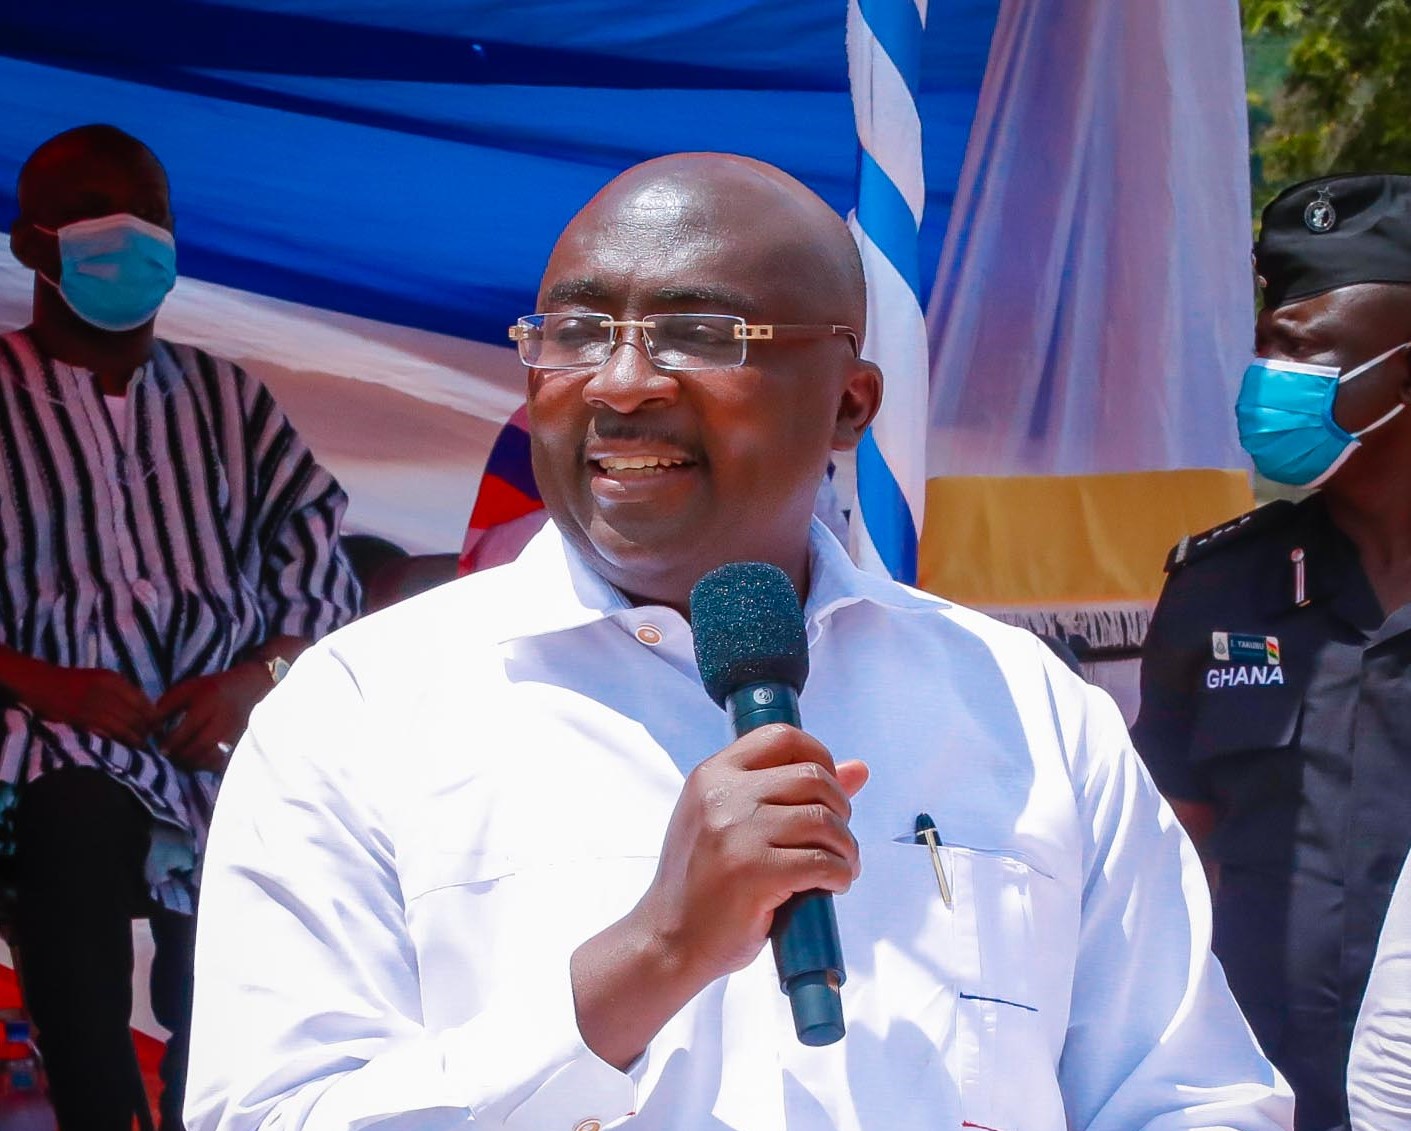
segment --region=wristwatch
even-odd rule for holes
[[[283,679],[290,669],[290,663],[282,657],[277,656],[265,661],[272,683],[277,684]]]

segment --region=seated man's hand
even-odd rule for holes
[[[264,661],[240,663],[224,672],[192,678],[174,686],[158,701],[155,709],[162,723],[169,729],[159,744],[169,760],[186,769],[219,772],[225,768],[229,755],[220,749],[221,744],[234,745],[246,727],[251,710],[271,690],[272,681]]]
[[[106,669],[69,668],[45,664],[36,666],[19,696],[20,701],[39,717],[132,746],[141,746],[147,741],[160,717],[154,705],[143,691],[120,674]]]

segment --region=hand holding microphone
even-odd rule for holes
[[[669,824],[657,874],[640,907],[667,948],[692,967],[701,986],[750,964],[769,938],[776,911],[799,891],[845,892],[861,870],[856,844],[846,826],[851,811],[849,798],[867,779],[862,763],[847,763],[835,773],[831,756],[817,740],[790,726],[771,726],[746,735],[697,767],[688,777]]]
[[[803,772],[817,779],[825,773],[847,799],[866,781],[866,766],[853,762],[836,769],[822,745],[802,746],[798,697],[808,673],[806,625],[789,576],[775,566],[759,562],[736,562],[715,569],[696,584],[690,598],[696,656],[706,690],[727,712],[740,743],[761,732],[774,733],[783,754],[805,759]],[[804,883],[805,870],[793,869],[789,891],[772,909],[769,931],[782,989],[789,997],[798,1039],[806,1045],[829,1045],[844,1036],[844,1023],[839,990],[846,977],[831,892],[846,890],[859,871],[856,842],[847,828],[851,805],[820,811],[816,801],[803,795],[781,807],[789,831],[782,836],[773,826],[779,815],[762,811],[758,819],[773,850],[819,865],[818,883]],[[851,866],[844,885],[839,886],[838,864]]]
[[[846,891],[860,872],[858,847],[848,828],[852,798],[865,784],[869,771],[859,760],[836,765],[825,746],[798,728],[797,693],[807,674],[806,636],[797,597],[786,575],[770,565],[743,563],[726,566],[704,577],[692,594],[692,619],[697,655],[707,689],[728,711],[739,738],[689,773],[669,821],[655,877],[631,913],[579,947],[572,964],[577,1017],[584,1040],[605,1061],[624,1068],[668,1020],[710,982],[748,966],[772,937],[783,990],[789,993],[800,1041],[828,1044],[844,1032],[838,988],[844,976],[830,893]]]

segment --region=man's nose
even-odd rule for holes
[[[584,398],[588,403],[605,407],[622,414],[673,403],[680,391],[676,376],[662,370],[651,360],[642,327],[623,327],[618,333],[607,360],[594,369],[583,390]]]

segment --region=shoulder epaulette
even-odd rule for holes
[[[1290,519],[1297,508],[1295,503],[1280,498],[1203,532],[1183,537],[1170,552],[1165,564],[1165,572],[1171,573],[1239,542],[1250,535],[1277,527]]]

